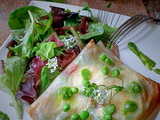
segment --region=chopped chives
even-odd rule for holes
[[[107,6],[107,8],[110,8],[111,4],[110,2]]]

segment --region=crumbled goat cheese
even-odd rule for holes
[[[70,34],[70,38],[68,38],[68,39],[64,37],[62,40],[62,41],[65,45],[67,48],[68,49],[73,48],[75,44],[76,42],[77,44],[77,37],[75,35],[75,37],[71,35]]]
[[[52,68],[51,71],[52,74],[57,68],[58,66],[58,61],[57,57],[55,57],[51,59],[48,59],[48,63],[46,65],[49,67],[47,68]]]

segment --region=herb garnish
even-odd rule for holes
[[[149,70],[153,70],[155,73],[160,74],[160,69],[156,68],[155,70],[154,68],[156,65],[156,63],[151,59],[140,51],[138,48],[133,42],[129,42],[128,44],[128,48],[140,59],[144,66],[148,68]]]
[[[107,8],[110,8],[111,4],[110,2],[107,6]]]
[[[115,76],[112,76],[108,77],[103,78],[105,79],[113,77],[120,79],[122,81],[122,85],[121,86],[113,85],[109,86],[105,85],[98,85],[94,83],[90,84],[90,82],[88,80],[84,80],[86,81],[88,81],[87,83],[83,80],[82,82],[84,86],[83,87],[82,94],[85,96],[90,98],[92,103],[91,106],[92,107],[97,107],[97,108],[102,106],[106,106],[113,98],[116,94],[124,89],[123,84],[123,80],[119,77]],[[110,97],[109,101],[106,101],[106,100],[108,96],[108,92],[110,89]],[[116,90],[115,91],[114,95],[113,93],[112,95],[112,89]]]

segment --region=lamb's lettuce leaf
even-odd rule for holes
[[[18,117],[20,120],[22,117],[22,108],[20,102],[20,100],[16,100],[15,98],[17,91],[19,88],[19,86],[21,82],[22,77],[26,68],[28,61],[28,59],[25,59],[20,57],[14,56],[15,57],[6,58],[8,59],[4,60],[5,72],[4,74],[0,75],[0,89],[1,89],[8,93],[11,97],[13,101],[12,106],[14,106]]]

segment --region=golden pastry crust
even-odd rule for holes
[[[142,96],[142,101],[144,104],[143,112],[138,116],[137,115],[136,120],[143,119],[145,120],[149,118],[149,117],[157,107],[159,105],[160,101],[160,84],[157,83],[148,78],[143,77],[145,78],[144,79],[140,81],[143,86],[143,87],[145,91]]]

